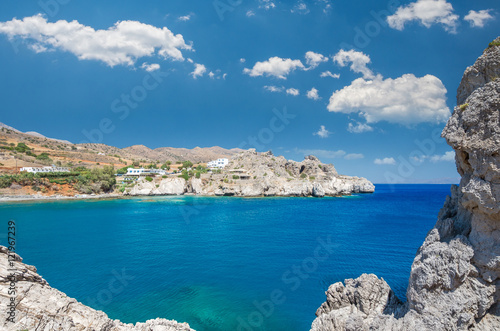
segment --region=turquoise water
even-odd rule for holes
[[[107,313],[111,318],[134,322],[160,317],[185,321],[198,330],[308,330],[315,316],[315,311],[325,299],[324,292],[330,284],[365,273],[374,273],[386,280],[400,298],[404,299],[411,264],[416,251],[435,222],[438,212],[450,190],[450,185],[377,185],[376,193],[340,198],[250,198],[218,197],[144,197],[131,199],[9,203],[0,203],[0,213],[4,229],[0,228],[1,244],[6,245],[7,220],[12,219],[17,222],[17,250],[26,263],[36,265],[40,274],[53,286],[82,302]]]

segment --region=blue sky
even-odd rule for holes
[[[0,3],[0,64],[1,122],[23,131],[36,131],[48,136],[78,142],[99,142],[120,147],[141,144],[151,147],[256,147],[260,151],[270,151],[300,161],[305,154],[315,154],[324,162],[333,163],[341,174],[364,176],[377,183],[443,181],[447,178],[458,178],[450,147],[438,136],[455,104],[456,91],[465,68],[473,63],[490,41],[498,36],[500,8],[498,1],[449,1],[444,0],[386,1],[332,1],[326,0],[294,1],[256,0],[185,1],[105,1],[53,0],[25,1],[5,0]]]

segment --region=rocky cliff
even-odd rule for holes
[[[375,188],[373,184],[364,178],[345,176],[338,175],[333,165],[321,163],[315,156],[308,156],[301,162],[287,160],[282,156],[275,156],[270,152],[258,153],[254,150],[249,150],[235,155],[231,158],[229,163],[221,173],[210,173],[201,175],[200,178],[191,178],[187,180],[177,177],[173,178],[157,179],[151,182],[141,179],[131,188],[125,191],[125,195],[171,195],[194,194],[208,196],[312,196],[317,197],[347,195],[353,193],[372,193]]]
[[[310,329],[315,331],[338,330],[500,330],[500,78],[500,46],[499,37],[473,65],[466,70],[459,88],[457,97],[458,105],[443,131],[442,135],[455,150],[457,170],[462,177],[459,187],[454,186],[439,215],[435,227],[428,233],[413,262],[407,292],[407,300],[404,304],[398,299],[385,281],[374,275],[365,274],[356,279],[351,279],[331,285],[326,292],[327,299],[316,312],[317,317]]]
[[[29,330],[47,331],[60,330],[136,331],[188,331],[192,330],[187,323],[178,323],[174,321],[159,318],[142,323],[126,324],[116,320],[111,320],[104,312],[95,310],[82,304],[76,300],[53,288],[38,274],[35,267],[22,263],[22,259],[17,255],[12,255],[9,262],[7,247],[0,246],[0,286],[2,290],[0,294],[0,304],[3,318],[0,322],[0,329],[8,331]],[[12,309],[15,313],[14,324],[9,320],[10,303],[12,297],[15,297],[15,309]],[[14,277],[17,290],[14,296],[9,294],[8,289]],[[13,276],[9,269],[14,269]]]

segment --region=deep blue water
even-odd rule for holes
[[[12,218],[17,224],[17,250],[26,263],[35,265],[42,276],[53,286],[82,302],[107,313],[111,318],[134,322],[160,317],[185,321],[198,330],[308,330],[315,316],[315,311],[325,299],[324,292],[330,284],[365,273],[374,273],[388,282],[399,297],[404,300],[411,264],[416,251],[435,222],[438,212],[450,190],[450,185],[377,185],[375,193],[339,198],[321,198],[147,197],[118,200],[101,200],[7,203],[0,203],[0,214],[4,229],[0,229],[2,244],[6,244],[7,221]]]

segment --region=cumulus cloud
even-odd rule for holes
[[[369,126],[368,124],[359,122],[354,122],[357,124],[349,123],[348,126],[347,130],[352,133],[360,133],[373,131],[373,127]]]
[[[343,157],[347,154],[345,151],[341,150],[335,151],[316,149],[295,149],[295,152],[299,154],[308,155],[313,155],[321,159],[325,158],[326,159],[342,158]]]
[[[194,79],[195,79],[198,77],[202,77],[206,72],[207,71],[206,67],[202,64],[195,63],[195,68],[194,70],[191,74]]]
[[[364,53],[360,52],[354,50],[346,51],[342,49],[333,57],[333,61],[336,62],[339,66],[344,67],[351,63],[350,69],[357,73],[361,73],[364,78],[373,78],[374,76],[373,72],[366,65],[371,62],[370,57]]]
[[[181,21],[189,21],[191,19],[192,15],[190,14],[187,15],[178,17],[178,20]]]
[[[277,57],[271,57],[268,61],[258,62],[250,69],[246,68],[242,71],[252,77],[263,76],[271,76],[282,79],[286,79],[286,76],[296,69],[304,69],[304,66],[300,60],[285,59]]]
[[[328,57],[325,56],[321,54],[310,51],[309,51],[305,53],[306,63],[310,68],[308,69],[312,69],[318,66],[320,63],[329,61],[328,60]]]
[[[96,60],[101,61],[112,67],[119,65],[134,65],[138,58],[157,55],[165,59],[180,61],[184,60],[181,50],[192,50],[192,46],[187,44],[181,34],[174,35],[167,27],[159,28],[136,21],[120,21],[106,30],[96,30],[89,26],[82,25],[76,20],[70,22],[63,20],[52,23],[48,22],[46,18],[39,14],[21,20],[15,19],[5,22],[0,22],[0,33],[7,35],[11,39],[19,38],[30,44],[39,44],[38,51],[61,50],[72,53],[81,60]]]
[[[304,15],[309,13],[310,11],[306,4],[305,3],[300,1],[291,9],[291,12],[294,13],[302,14]]]
[[[283,87],[272,86],[274,85],[266,86],[268,85],[264,86],[264,89],[268,90],[266,91],[275,92],[282,92],[284,91],[284,87],[282,86]]]
[[[290,88],[286,90],[286,93],[294,96],[298,96],[300,92],[299,91],[298,89],[294,88]]]
[[[438,123],[445,122],[451,114],[446,104],[446,89],[443,84],[437,77],[429,75],[419,78],[411,74],[406,74],[401,77],[394,79],[384,79],[379,75],[374,80],[356,79],[348,86],[333,93],[329,101],[328,110],[332,112],[349,113],[360,113],[368,123],[383,121],[408,125],[425,122]]]
[[[321,138],[326,138],[330,136],[331,132],[326,129],[324,125],[321,125],[319,130],[316,132],[312,134],[320,137]]]
[[[491,9],[486,9],[488,10],[482,10],[478,11],[470,10],[468,14],[464,18],[464,20],[468,21],[470,23],[471,27],[480,27],[480,28],[484,27],[484,26],[486,22],[494,19],[494,18],[490,13]]]
[[[208,76],[212,79],[214,79],[215,75],[211,70],[208,74]]]
[[[312,87],[311,90],[307,91],[307,98],[315,100],[319,100],[320,98],[318,92],[318,90],[316,88]]]
[[[396,163],[395,159],[391,157],[385,157],[387,158],[380,159],[378,158],[374,160],[374,164],[379,165],[395,165]]]
[[[320,77],[324,78],[325,77],[329,77],[337,79],[340,78],[340,74],[334,74],[329,71],[325,71],[320,74]]]
[[[239,62],[241,63],[245,63],[246,61],[246,59],[244,58],[240,58]]]
[[[430,157],[430,161],[433,162],[441,162],[439,161],[451,162],[455,161],[455,152],[451,151],[447,151],[444,155],[434,155]]]
[[[447,32],[455,33],[458,23],[459,16],[453,13],[453,6],[445,0],[419,0],[406,6],[400,6],[393,15],[387,17],[387,21],[390,27],[399,30],[403,30],[406,23],[413,21],[418,21],[423,25],[428,28],[434,24],[441,24]]]
[[[363,154],[356,153],[353,153],[345,155],[344,159],[349,160],[361,159],[365,157],[364,156]]]
[[[267,10],[275,8],[276,6],[273,0],[259,0],[259,8],[261,8]]]
[[[160,65],[155,63],[151,64],[149,64],[146,62],[144,62],[140,67],[148,72],[152,72],[160,69]]]

